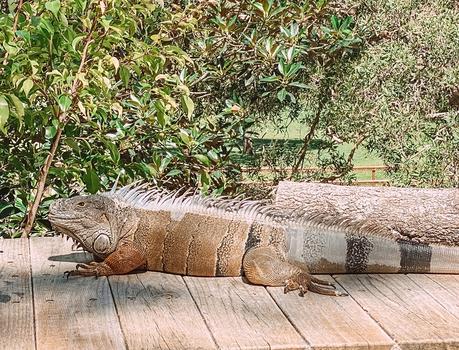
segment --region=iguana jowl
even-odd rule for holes
[[[304,219],[299,213],[289,212],[253,201],[208,198],[159,190],[147,190],[142,186],[137,187],[127,186],[117,191],[87,196],[79,196],[54,202],[50,209],[49,219],[57,232],[65,234],[77,241],[82,247],[104,261],[77,265],[76,270],[70,271],[69,275],[102,276],[128,273],[138,268],[194,276],[245,276],[250,283],[268,286],[283,286],[286,292],[299,289],[301,295],[308,290],[327,295],[342,295],[328,282],[316,278],[309,273],[419,272],[459,273],[459,247],[428,244],[395,240],[381,230],[367,225],[360,227],[349,227],[344,220],[331,226]]]

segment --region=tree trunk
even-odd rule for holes
[[[449,245],[459,245],[459,189],[426,189],[383,187],[363,187],[313,183],[299,183],[284,181],[279,183],[276,191],[275,202],[279,206],[287,208],[295,208],[301,216],[327,224],[337,224],[356,229],[365,234],[371,231],[377,231],[390,236],[398,240],[417,242],[429,244],[434,243]]]

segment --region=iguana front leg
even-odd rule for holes
[[[302,297],[308,290],[321,294],[336,296],[347,295],[341,292],[330,289],[324,286],[334,287],[332,283],[318,279],[310,275],[308,270],[304,267],[300,267],[288,262],[278,250],[272,247],[259,247],[250,249],[245,255],[243,261],[243,267],[244,273],[249,282],[260,285],[269,286],[284,286],[284,293],[295,290],[299,290]]]
[[[75,270],[64,272],[67,277],[76,275],[87,276],[104,276],[124,274],[128,273],[146,264],[146,259],[140,250],[137,249],[133,243],[123,243],[118,246],[117,249],[101,262],[94,261],[87,264],[77,264]]]

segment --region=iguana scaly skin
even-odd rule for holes
[[[49,219],[57,232],[66,234],[101,261],[78,265],[68,275],[103,276],[128,273],[138,268],[192,276],[245,276],[250,283],[268,286],[284,286],[284,291],[299,290],[301,295],[308,290],[327,295],[342,295],[330,283],[311,276],[309,272],[316,273],[414,272],[459,273],[459,247],[421,244],[408,241],[397,241],[369,223],[360,227],[347,226],[345,220],[330,226],[302,218],[302,213],[290,212],[254,201],[206,198],[197,195],[183,194],[158,190],[146,190],[144,186],[128,186],[119,190],[97,195],[81,196],[54,201],[50,209]]]

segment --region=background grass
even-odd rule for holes
[[[260,160],[260,153],[262,153],[262,149],[269,149],[274,152],[278,152],[280,157],[284,157],[287,153],[296,154],[301,147],[305,136],[309,128],[299,121],[292,121],[292,122],[279,128],[279,125],[272,125],[268,124],[264,129],[257,130],[252,139],[253,148],[255,156],[240,155],[240,161],[243,167],[253,167],[257,165]],[[359,147],[355,152],[353,159],[354,166],[365,166],[384,165],[383,160],[376,155],[368,151],[363,147]],[[371,170],[360,170],[353,172],[356,180],[371,180]],[[310,159],[316,159],[313,155],[319,151],[321,141],[317,139],[311,141],[310,154]],[[344,143],[338,146],[338,151],[347,157],[353,146],[352,144]],[[383,169],[376,169],[376,179],[386,179],[387,175]],[[313,167],[318,165],[305,160],[305,166]],[[287,160],[283,167],[293,166]]]

